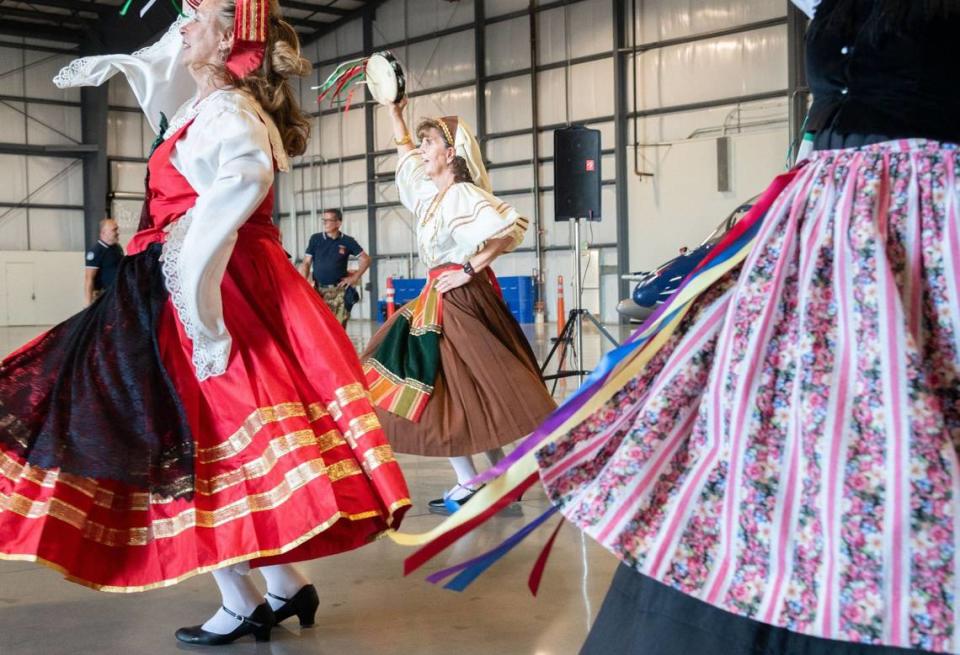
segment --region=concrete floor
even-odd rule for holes
[[[211,575],[199,575],[172,588],[131,595],[103,594],[63,581],[57,573],[33,564],[0,561],[0,655],[77,655],[89,653],[160,654],[187,651],[208,651],[221,653],[393,655],[566,654],[578,651],[600,606],[616,565],[615,558],[569,525],[561,530],[538,597],[533,599],[526,587],[528,574],[556,519],[536,532],[462,594],[428,584],[422,579],[430,572],[464,560],[491,548],[549,506],[542,490],[536,487],[522,500],[523,517],[496,517],[409,579],[402,576],[402,561],[410,552],[385,539],[349,553],[301,564],[321,594],[316,627],[301,630],[293,619],[274,631],[270,644],[256,644],[248,637],[228,647],[207,649],[180,645],[172,636],[175,628],[204,621],[218,605],[218,596]],[[425,512],[426,502],[451,485],[452,471],[444,460],[400,455],[400,459],[415,501],[402,530],[421,533],[441,520]],[[6,353],[41,331],[42,327],[0,328],[0,353]],[[590,367],[607,347],[592,327],[584,332],[586,360]],[[541,361],[549,347],[548,335],[556,335],[555,324],[539,330],[526,328]],[[358,348],[368,339],[375,325],[357,320],[347,329]],[[560,399],[573,391],[577,383],[572,379],[556,390]]]

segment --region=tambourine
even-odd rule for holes
[[[352,96],[357,84],[365,84],[374,100],[382,105],[388,105],[399,101],[405,96],[406,84],[403,68],[390,51],[379,51],[367,57],[342,63],[333,71],[321,85],[313,88],[320,91],[318,101],[322,102],[328,95],[332,99],[338,98],[348,87],[352,87],[347,95],[346,107],[348,111]]]
[[[404,97],[406,89],[405,75],[402,67],[394,55],[388,51],[380,51],[372,55],[366,60],[365,69],[366,84],[373,99],[382,105],[388,105],[398,102]]]

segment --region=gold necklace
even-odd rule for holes
[[[425,226],[433,219],[435,214],[438,209],[441,202],[447,191],[449,190],[450,186],[448,186],[437,194],[427,210],[420,224],[421,228]]]
[[[449,185],[435,196],[419,225],[421,230],[429,224],[433,219],[446,193],[453,185]],[[436,258],[436,245],[439,232],[442,222],[438,222],[435,227],[426,244],[423,244],[426,248],[421,252],[429,258],[431,262]]]

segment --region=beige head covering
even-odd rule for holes
[[[467,164],[468,169],[476,186],[488,192],[492,192],[492,188],[487,171],[484,164],[479,144],[472,131],[464,120],[458,116],[448,116],[433,119],[440,127],[447,142],[453,145],[457,156],[463,157]]]

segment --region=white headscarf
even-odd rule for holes
[[[474,184],[478,187],[488,192],[492,192],[492,188],[487,171],[484,164],[479,144],[468,124],[460,116],[447,116],[433,119],[440,127],[446,141],[453,145],[457,156],[463,157],[466,163]]]

